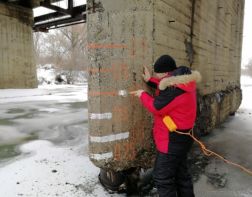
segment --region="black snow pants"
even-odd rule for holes
[[[170,133],[170,139],[169,146],[167,154],[159,152],[157,154],[153,174],[153,178],[158,191],[159,197],[194,197],[193,185],[192,181],[191,176],[188,171],[187,162],[187,155],[194,141],[188,136],[182,136],[176,133]]]

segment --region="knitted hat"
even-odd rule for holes
[[[171,56],[167,55],[163,55],[159,57],[156,61],[154,65],[154,72],[159,73],[171,72],[172,71],[176,69],[177,67],[176,68],[176,63],[175,61]]]

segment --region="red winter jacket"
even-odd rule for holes
[[[160,80],[155,78],[151,78],[147,84],[152,87],[157,88],[156,95],[153,97],[147,93],[143,92],[140,97],[142,103],[147,110],[151,112],[154,116],[154,120],[153,135],[157,150],[164,153],[168,153],[169,142],[170,134],[167,127],[164,125],[163,120],[164,116],[169,115],[177,126],[177,130],[185,130],[193,128],[196,117],[196,82],[200,80],[200,76],[199,72],[195,71],[190,71],[190,69],[186,67],[182,66],[173,72],[173,76],[164,78]]]

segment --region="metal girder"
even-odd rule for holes
[[[22,6],[28,8],[34,8],[40,6],[40,3],[46,0],[0,0],[0,2],[8,3],[17,5]],[[62,1],[63,0],[50,0],[51,3]]]
[[[66,14],[59,12],[55,12],[47,14],[40,16],[34,17],[34,24],[39,23],[44,21],[45,23],[48,20],[55,18],[59,18],[65,16]],[[84,11],[84,15],[86,10],[86,5],[82,5],[80,6],[74,7],[72,10],[73,14],[71,15],[79,15],[83,13]]]
[[[83,5],[74,7],[73,4],[73,0],[68,0],[68,9],[64,9],[54,5],[51,5],[49,1],[44,1],[41,5],[41,6],[54,10],[55,12],[36,17],[34,19],[34,25],[33,27],[34,31],[48,31],[49,29],[53,29],[61,27],[75,24],[84,23],[86,22],[86,5]]]
[[[65,9],[54,4],[51,3],[53,3],[63,1],[61,0],[0,0],[2,2],[11,4],[21,6],[28,8],[34,8],[40,6],[53,10],[55,12],[47,14],[40,16],[34,17],[34,23],[33,27],[34,31],[48,31],[48,30],[53,28],[57,28],[74,24],[83,23],[87,22],[86,21],[86,5],[82,5],[74,7],[74,0],[67,0],[68,4],[68,8],[66,9]]]
[[[37,31],[47,32],[50,29],[54,29],[76,24],[85,23],[86,21],[86,15],[82,16],[81,15],[73,18],[70,18],[72,17],[62,19],[49,22],[42,24],[40,24],[34,27],[34,30]]]

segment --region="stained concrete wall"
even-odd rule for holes
[[[193,45],[196,53],[193,66],[199,70],[204,74],[203,82],[200,88],[203,94],[207,94],[227,89],[227,87],[234,87],[240,85],[240,73],[241,51],[242,40],[244,0],[220,0],[206,1],[202,0],[200,1],[196,1],[195,10],[194,32]]]
[[[33,38],[32,30],[33,18],[33,14],[31,9],[26,9],[22,7],[12,6],[5,4],[0,4],[0,88],[32,88],[37,87],[36,69],[34,57]]]
[[[151,147],[151,129],[152,123],[148,112],[140,105],[138,100],[129,96],[123,97],[118,96],[118,91],[123,90],[129,91],[141,88],[147,88],[142,80],[142,71],[143,65],[147,65],[151,69],[156,58],[163,54],[171,54],[176,60],[178,65],[186,65],[200,71],[203,77],[203,81],[198,87],[198,117],[195,131],[205,134],[226,119],[229,114],[235,112],[241,103],[240,76],[241,49],[244,0],[215,0],[211,1],[199,0],[100,0],[90,1],[88,3],[88,42],[90,66],[89,93],[90,159],[99,167],[119,170],[134,166],[148,164],[150,160],[148,153]]]
[[[153,27],[154,34],[153,35],[153,45],[154,59],[156,59],[162,54],[169,54],[174,57],[178,65],[189,65],[189,59],[186,46],[189,47],[191,39],[191,29],[192,9],[193,5],[191,0],[159,0],[157,1],[153,1],[154,7],[153,14],[153,18],[154,22]]]
[[[117,94],[124,91],[132,91],[145,86],[141,74],[143,69],[143,65],[151,65],[153,61],[153,5],[152,1],[141,0],[141,1],[130,0],[126,1],[121,0],[117,1],[102,1],[94,13],[91,12],[88,17],[88,27],[89,69],[89,98],[90,152],[90,157],[96,165],[103,167],[121,169],[127,168],[135,165],[136,156],[140,151],[143,153],[150,148],[151,131],[150,116],[141,106],[137,99],[129,96],[123,97]],[[92,3],[88,5],[91,10]]]
[[[234,113],[239,107],[242,98],[240,86],[240,70],[241,60],[242,38],[243,25],[244,5],[244,0],[215,0],[211,1],[197,0],[195,2],[195,7],[193,29],[193,38],[192,42],[195,53],[192,67],[200,71],[203,76],[203,80],[199,86],[200,95],[204,95],[204,97],[199,99],[199,105],[198,112],[199,116],[198,121],[198,131],[201,133],[208,133],[213,128],[218,125],[226,119],[228,115]]]

